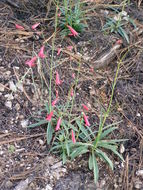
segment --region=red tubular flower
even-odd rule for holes
[[[73,50],[73,46],[67,46],[67,48],[70,52],[71,51]]]
[[[39,53],[38,54],[39,57],[41,58],[45,58],[44,52],[44,48],[46,47],[42,46]]]
[[[62,49],[60,48],[58,48],[57,56],[58,55],[60,55]]]
[[[73,73],[72,76],[73,79],[75,79],[75,73]]]
[[[85,123],[86,126],[90,126],[90,124],[88,120],[88,118],[85,114],[84,112],[83,115]]]
[[[67,25],[67,26],[71,33],[74,37],[77,36],[78,36],[78,34],[71,26]]]
[[[47,121],[51,121],[52,117],[54,112],[52,111],[51,110],[50,114],[47,114],[46,119]]]
[[[72,129],[72,141],[74,145],[76,142],[74,131]]]
[[[58,90],[54,90],[56,91],[56,98],[58,98],[59,97],[58,92]]]
[[[56,70],[56,85],[61,85],[62,83],[62,81],[60,79],[59,74]]]
[[[62,118],[59,118],[56,126],[55,131],[58,131],[60,129],[61,119]]]
[[[15,24],[16,29],[23,30],[25,30],[24,27],[17,24]]]
[[[71,97],[73,97],[74,96],[74,92],[72,87],[70,93]]]
[[[36,66],[35,60],[36,62],[37,58],[36,56],[34,57],[30,60],[27,60],[25,64],[29,66],[29,67],[33,67]]]
[[[85,109],[87,111],[90,109],[86,106],[87,105],[82,104],[83,109]]]
[[[52,103],[53,108],[57,103],[58,101],[58,98],[56,98]]]
[[[30,27],[33,29],[34,31],[40,24],[41,23],[36,23]]]

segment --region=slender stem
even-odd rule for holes
[[[58,16],[57,18],[58,10],[58,6],[56,6],[55,22],[55,28],[54,35],[52,39],[52,53],[50,67],[50,77],[49,92],[49,101],[50,113],[52,109],[51,101],[52,97],[51,99],[52,93],[52,88],[51,90],[52,86],[52,82],[53,68],[53,61],[55,46],[55,40],[57,28],[57,24]]]
[[[107,110],[104,115],[103,121],[99,127],[99,129],[98,134],[96,138],[96,142],[94,146],[95,150],[97,147],[98,143],[100,139],[100,137],[102,133],[103,127],[109,114],[113,98],[115,88],[117,81],[119,71],[120,67],[120,66],[122,63],[122,61],[125,57],[127,53],[127,51],[122,57],[119,62],[117,68],[117,69],[113,83],[111,96],[109,104]]]

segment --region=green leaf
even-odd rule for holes
[[[96,149],[96,153],[103,158],[104,161],[108,163],[112,170],[113,170],[113,164],[109,157],[108,157],[106,153],[105,153],[101,150],[100,149]]]
[[[89,157],[88,166],[89,164],[89,169],[92,170],[93,168],[93,161],[92,154],[90,154]]]
[[[52,128],[51,123],[52,122],[48,123],[47,130],[47,144],[49,145],[52,139],[53,135],[53,126]]]
[[[98,179],[99,172],[98,165],[96,160],[94,151],[92,151],[92,155],[93,167],[94,179],[95,185],[97,183]]]
[[[118,33],[124,38],[126,39],[127,43],[129,43],[129,38],[125,30],[121,27],[118,28]]]
[[[106,149],[109,149],[110,150],[122,160],[124,161],[124,160],[121,154],[117,152],[116,148],[117,149],[118,148],[114,145],[103,144],[99,143],[98,146],[98,147],[102,147]]]
[[[106,130],[101,134],[100,139],[103,139],[105,137],[113,131],[119,127],[113,127],[111,128],[110,128]]]
[[[48,121],[44,119],[45,120],[42,120],[34,124],[29,125],[28,128],[33,128],[44,124],[48,123]]]
[[[69,145],[66,141],[66,148],[68,157],[70,154],[70,150]]]
[[[65,151],[63,151],[62,156],[63,164],[67,163],[66,162],[67,158]]]
[[[71,158],[72,159],[73,159],[79,156],[80,155],[84,154],[88,152],[89,152],[89,151],[86,146],[81,146],[79,147],[74,149],[70,156]]]

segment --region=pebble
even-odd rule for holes
[[[28,125],[28,120],[22,120],[21,123],[22,128],[26,128]]]
[[[123,144],[121,144],[120,147],[120,152],[122,155],[125,151],[125,148]]]
[[[143,177],[143,170],[138,170],[136,173],[137,176],[139,176]]]
[[[137,189],[141,189],[143,186],[142,182],[140,181],[136,181],[134,185],[135,188]]]
[[[0,91],[3,92],[4,90],[4,86],[0,85]]]
[[[59,162],[58,162],[51,167],[51,169],[56,169],[62,166],[62,161],[61,161]]]
[[[41,139],[39,139],[39,144],[42,145],[44,144],[44,141]]]
[[[9,87],[12,91],[16,92],[17,90],[17,88],[13,81],[9,81]]]
[[[53,188],[48,184],[47,183],[45,190],[53,190]]]
[[[5,106],[11,109],[12,107],[12,102],[10,101],[6,101],[5,104]]]
[[[13,184],[11,181],[7,181],[5,184],[5,188],[10,188],[14,185]]]

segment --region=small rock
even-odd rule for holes
[[[20,110],[20,104],[17,103],[15,106],[15,107],[17,111]]]
[[[27,190],[28,188],[29,182],[30,184],[33,179],[32,178],[28,178],[25,180],[20,181],[20,183],[13,189],[16,190]]]
[[[0,83],[0,91],[3,92],[4,90],[4,85],[3,87]]]
[[[125,151],[125,148],[123,144],[121,144],[120,147],[120,152],[122,155]]]
[[[53,190],[53,188],[48,184],[47,183],[45,190]]]
[[[39,144],[42,145],[44,144],[44,141],[41,139],[39,139]]]
[[[5,104],[5,106],[11,109],[12,107],[12,102],[10,101],[6,101]]]
[[[142,182],[141,181],[137,181],[134,183],[134,187],[137,189],[141,189],[143,186]]]
[[[16,84],[16,86],[21,92],[23,92],[23,84],[19,82]]]
[[[22,128],[26,128],[28,125],[28,120],[22,120],[21,123]]]
[[[5,98],[7,98],[7,100],[13,100],[14,98],[15,97],[11,94],[7,94],[6,93]]]
[[[7,181],[5,184],[5,188],[10,188],[14,185],[13,184],[11,181]]]
[[[62,161],[61,161],[59,162],[58,162],[51,167],[51,169],[56,169],[62,166]]]
[[[100,184],[100,188],[103,188],[105,186],[106,182],[104,179],[102,180],[101,180]]]
[[[143,170],[138,170],[136,173],[137,176],[142,176],[143,178]]]
[[[16,86],[13,81],[9,81],[9,87],[12,91],[16,92],[17,89]]]

